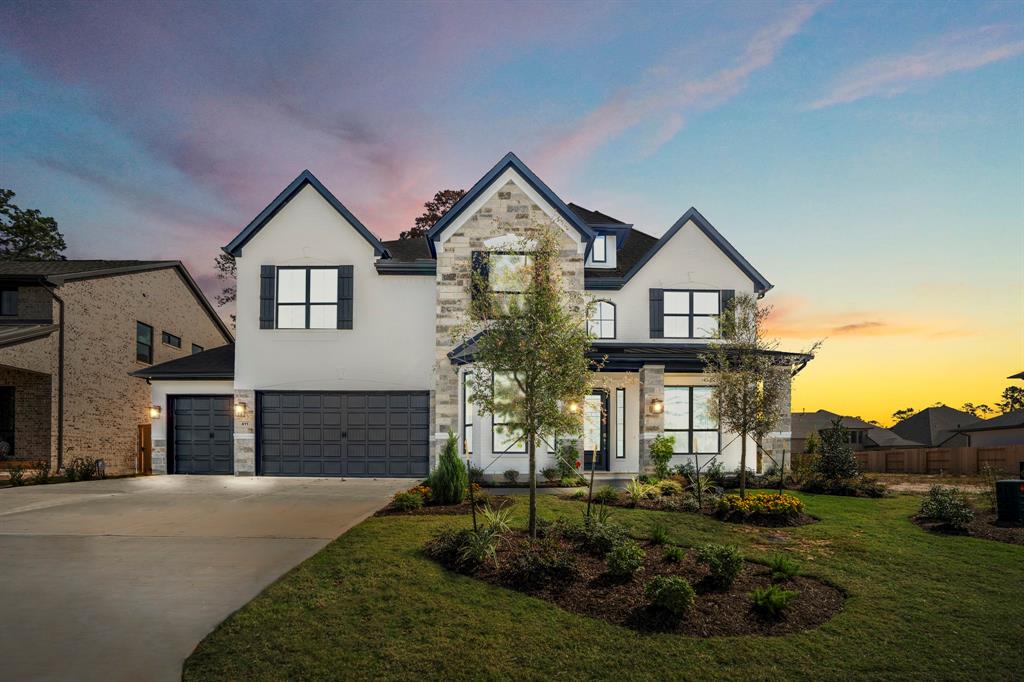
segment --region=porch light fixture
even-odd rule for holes
[[[662,399],[656,398],[652,398],[650,402],[650,410],[652,414],[659,414],[663,413],[664,408],[664,404]]]
[[[245,402],[241,401],[237,401],[234,405],[234,413],[236,417],[244,417],[247,412],[247,406]]]
[[[157,405],[151,405],[149,409],[149,415],[151,419],[159,419],[161,415],[161,406]]]

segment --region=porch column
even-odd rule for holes
[[[640,440],[639,469],[640,473],[647,473],[653,471],[650,456],[650,445],[654,438],[662,434],[664,430],[664,410],[656,414],[651,411],[651,404],[654,399],[660,400],[664,406],[664,379],[665,369],[664,365],[645,365],[639,370],[639,393],[640,397],[639,428]]]
[[[244,403],[246,407],[244,414],[240,415],[232,406],[234,425],[234,476],[254,476],[256,472],[255,424],[256,398],[256,390],[246,389],[234,389],[234,404]]]
[[[792,451],[791,386],[792,378],[788,376],[788,380],[784,382],[784,392],[778,420],[773,431],[769,433],[765,439],[763,447],[779,465],[786,469],[792,464]],[[789,375],[791,371],[791,366],[777,367],[773,370]]]

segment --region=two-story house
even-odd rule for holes
[[[595,298],[590,324],[594,355],[608,358],[584,404],[586,451],[597,450],[597,469],[624,475],[645,470],[648,442],[661,433],[675,436],[677,460],[719,457],[728,469],[739,465],[740,442],[718,426],[707,410],[710,392],[698,355],[717,336],[717,315],[737,291],[763,296],[772,286],[695,208],[688,211],[658,239],[620,220],[563,201],[514,154],[505,155],[421,240],[381,241],[308,171],[302,173],[224,249],[237,260],[237,340],[233,352],[212,351],[141,371],[153,383],[153,400],[168,417],[154,428],[154,468],[174,472],[331,476],[425,476],[450,430],[460,435],[463,451],[490,474],[527,469],[525,446],[475,409],[466,396],[465,371],[473,360],[471,339],[454,344],[450,331],[467,317],[475,255],[488,251],[490,268],[515,269],[526,255],[509,252],[509,245],[529,238],[542,225],[559,234],[565,284]],[[790,431],[786,416],[772,439],[773,450],[788,452]],[[777,352],[780,371],[791,371],[808,357]],[[539,468],[551,465],[550,457],[539,457]]]
[[[61,261],[0,261],[0,452],[4,460],[49,461],[54,469],[77,457],[103,460],[108,474],[138,473],[146,469],[152,394],[145,381],[130,374],[137,369],[230,343],[233,337],[181,263],[176,261],[65,260]]]

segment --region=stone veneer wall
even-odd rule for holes
[[[256,474],[256,391],[251,389],[234,389],[234,396],[235,404],[243,403],[247,406],[245,415],[234,414],[234,475],[239,476],[252,476]]]
[[[470,301],[471,263],[473,251],[485,251],[484,240],[509,234],[530,239],[537,235],[537,225],[549,225],[555,222],[513,182],[509,181],[437,249],[437,283],[435,375],[435,389],[431,397],[431,411],[434,430],[431,452],[432,469],[449,430],[459,433],[460,389],[457,372],[446,355],[460,340],[452,340],[451,333],[467,319]],[[574,228],[565,225],[559,217],[558,223],[562,225],[560,242],[564,285],[574,291],[583,292],[584,268],[583,252]]]

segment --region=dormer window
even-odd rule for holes
[[[607,262],[607,237],[604,235],[597,235],[594,239],[592,253],[592,260],[596,263],[603,263]]]

